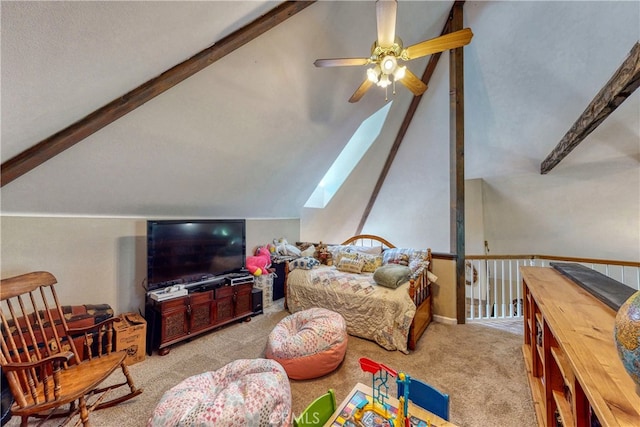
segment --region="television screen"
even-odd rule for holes
[[[241,270],[245,267],[245,248],[246,244],[245,220],[147,220],[147,289],[151,290],[179,283],[188,283]]]

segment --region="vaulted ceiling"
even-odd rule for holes
[[[374,2],[321,0],[2,188],[2,213],[21,213],[124,216],[178,216],[299,217],[305,200],[362,121],[386,104],[383,92],[374,87],[356,105],[346,102],[365,77],[363,67],[314,68],[316,58],[366,56],[376,35]],[[229,35],[280,4],[269,1],[197,2],[2,2],[1,31],[2,162],[6,161]],[[465,49],[466,175],[471,178],[508,174],[539,166],[626,56],[640,34],[640,5],[636,2],[465,2],[465,26],[472,27],[475,37]],[[637,155],[639,101],[636,93],[607,120],[587,149],[579,148],[562,162],[581,162]],[[407,45],[438,36],[453,2],[399,1],[397,33]],[[407,89],[398,87],[386,125],[398,130],[413,96]],[[429,57],[408,63],[414,74],[421,76]],[[623,133],[630,138],[606,138]]]

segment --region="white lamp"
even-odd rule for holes
[[[397,65],[397,61],[394,55],[388,55],[384,57],[383,58],[381,62],[381,68],[383,73],[386,74],[391,74],[396,69]]]
[[[378,86],[385,88],[391,84],[391,82],[388,75],[383,73],[377,83]]]
[[[378,83],[381,72],[380,67],[381,66],[377,65],[376,66],[367,70],[367,78],[372,82],[377,84]]]
[[[405,76],[406,72],[406,66],[397,66],[393,73],[394,77],[394,81],[402,79]]]

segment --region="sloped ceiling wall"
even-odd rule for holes
[[[316,69],[312,64],[317,57],[366,56],[375,37],[375,5],[368,2],[319,2],[63,153],[2,189],[2,208],[4,213],[171,216],[297,217],[308,196],[361,121],[385,103],[380,93],[371,94],[355,106],[345,102],[363,79],[365,69]],[[7,159],[190,56],[273,7],[275,2],[12,2],[2,3],[2,159]],[[429,4],[408,3],[399,24],[408,40],[418,41],[438,35],[450,6],[449,2]],[[412,19],[421,25],[405,26]],[[424,66],[416,61],[417,70]]]
[[[372,90],[356,105],[346,101],[364,78],[363,67],[316,69],[312,64],[316,58],[365,56],[375,38],[375,8],[373,2],[321,1],[27,174],[2,188],[2,214],[133,216],[161,216],[304,217],[303,230],[336,230],[341,238],[353,232],[412,96],[401,86],[380,137],[325,212],[307,212],[301,208],[328,167],[362,121],[386,103],[381,91]],[[583,223],[616,215],[625,225],[618,234],[625,247],[638,247],[639,177],[639,95],[634,94],[548,176],[539,176],[539,165],[621,63],[640,35],[640,4],[636,2],[481,2],[465,3],[465,25],[473,29],[475,37],[465,51],[466,178],[483,178],[496,210],[485,213],[490,237],[525,243],[529,237],[509,210],[514,206],[555,206],[550,194],[575,200],[557,209],[542,209],[555,224],[540,224],[553,235],[560,219],[587,209]],[[2,2],[2,157],[4,161],[201,50],[276,6],[276,2]],[[403,243],[434,242],[437,249],[448,251],[448,87],[447,54],[443,56],[431,86],[424,98],[364,231],[399,234]],[[399,0],[397,32],[407,45],[439,35],[452,2],[419,2]],[[595,185],[609,210],[597,212],[590,189]],[[560,188],[577,181],[571,195],[542,191],[551,187]],[[415,74],[422,75],[427,58],[408,63]],[[505,227],[514,232],[505,238],[500,229]],[[622,194],[605,190],[622,187]]]

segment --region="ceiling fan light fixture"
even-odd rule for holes
[[[391,84],[391,80],[390,80],[388,75],[386,74],[382,74],[378,82],[377,83],[378,86],[385,88]]]
[[[393,73],[394,77],[394,81],[402,79],[405,76],[406,72],[406,66],[397,66]]]
[[[373,83],[377,83],[379,79],[381,73],[380,68],[377,64],[375,67],[367,69],[367,79]]]
[[[381,68],[383,73],[388,75],[389,74],[393,73],[397,66],[397,62],[396,58],[392,55],[388,55],[384,57],[383,57],[381,61]]]

